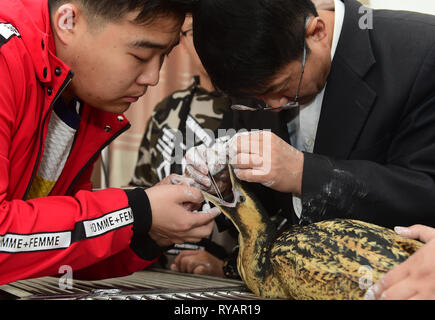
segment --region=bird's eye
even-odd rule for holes
[[[239,202],[241,203],[246,201],[246,197],[244,195],[240,195],[239,198]]]

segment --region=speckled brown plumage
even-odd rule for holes
[[[258,201],[249,192],[246,186],[237,180],[230,169],[230,174],[233,185],[234,204],[224,203],[215,197],[205,193],[205,197],[218,206],[233,223],[239,231],[239,246],[238,267],[239,273],[249,289],[259,296],[270,298],[305,299],[362,299],[367,288],[365,280],[374,283],[389,270],[404,261],[422,245],[420,242],[403,238],[390,229],[355,220],[338,219],[319,222],[304,226],[295,225],[279,233]]]

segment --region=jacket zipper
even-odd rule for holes
[[[105,148],[124,132],[128,130],[131,126],[130,124],[127,124],[114,135],[103,144],[97,151],[88,161],[85,165],[79,172],[73,180],[65,193],[65,195],[70,195],[72,189],[74,185],[83,173],[89,166],[91,164],[95,161],[104,148]]]
[[[54,105],[67,86],[69,85],[71,81],[73,76],[73,72],[69,70],[68,74],[52,102],[50,105],[49,109],[45,115],[42,124],[40,135],[40,143],[37,157],[36,162],[33,169],[31,178],[27,188],[24,195],[23,200],[26,200],[27,196],[29,192],[37,171],[38,165],[39,162],[41,157],[43,144],[43,134],[45,125],[49,114],[50,114],[54,107]]]

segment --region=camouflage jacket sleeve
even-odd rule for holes
[[[198,143],[213,141],[219,129],[228,127],[227,123],[232,123],[229,114],[230,99],[206,91],[199,86],[197,79],[190,87],[175,92],[166,98],[157,105],[146,127],[145,133],[139,149],[138,159],[131,184],[138,186],[152,186],[171,174],[183,174],[182,160],[187,149]]]

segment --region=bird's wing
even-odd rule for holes
[[[412,251],[418,244],[399,237],[391,230],[353,220],[330,220],[303,227],[297,226],[281,234],[276,240],[271,252],[271,261],[275,270],[284,270],[300,281],[330,287],[331,290],[347,290],[361,286],[361,281],[375,282],[385,273],[408,257]],[[338,282],[342,283],[343,288],[336,287]]]

